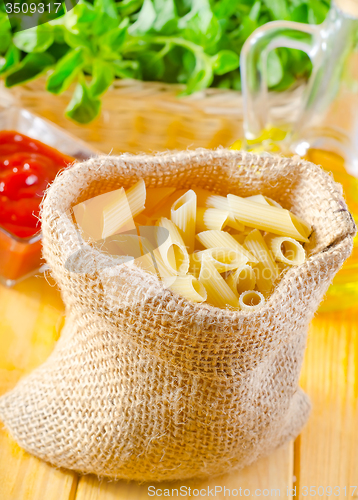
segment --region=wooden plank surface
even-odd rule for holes
[[[294,480],[297,488],[297,497],[304,498],[303,486],[341,486],[340,495],[331,494],[336,498],[345,498],[343,487],[347,486],[347,496],[352,492],[348,487],[358,484],[358,311],[351,310],[341,313],[318,314],[311,327],[301,382],[313,401],[313,411],[310,421],[295,444],[289,444],[243,471],[205,481],[196,480],[156,485],[159,489],[174,489],[184,485],[192,490],[218,487],[215,499],[229,498],[218,488],[237,489],[244,496],[244,490],[250,491],[250,496],[264,496],[263,489],[270,492],[269,496],[276,496],[279,488],[281,497],[287,497],[287,487],[291,488]],[[0,286],[0,394],[14,386],[19,378],[29,372],[47,358],[58,338],[64,317],[62,301],[56,288],[49,285],[44,278],[32,278],[10,290]],[[90,476],[78,478],[74,473],[56,469],[21,450],[5,431],[0,430],[0,500],[126,500],[150,498],[147,485],[111,481]],[[321,498],[330,496],[325,493]]]
[[[31,371],[48,357],[58,339],[64,316],[63,305],[58,291],[47,283],[44,278],[31,278],[10,290],[0,286],[0,394],[4,393],[15,385],[19,378]],[[30,455],[21,449],[1,426],[0,431],[0,500],[74,500],[77,486],[77,475],[71,472],[58,470],[42,461]]]
[[[307,490],[303,487],[323,486],[324,494],[321,498],[332,496],[336,498],[358,497],[358,308],[345,311],[323,314],[315,318],[311,325],[305,359],[301,376],[301,386],[309,395],[313,403],[313,409],[310,420],[295,444],[295,472],[301,498]],[[329,495],[330,491],[327,487],[333,487],[333,494]],[[355,490],[349,486],[356,486]]]
[[[293,458],[293,444],[288,444],[277,451],[269,457],[260,460],[251,466],[241,471],[207,480],[195,480],[146,484],[140,485],[133,483],[127,483],[123,481],[109,481],[104,479],[100,480],[92,476],[83,476],[79,481],[76,500],[142,500],[150,498],[158,498],[164,496],[166,489],[174,498],[177,492],[172,493],[173,488],[195,496],[194,490],[205,491],[206,495],[202,494],[201,497],[208,496],[208,489],[214,494],[217,500],[228,498],[230,491],[234,496],[237,489],[237,496],[256,496],[254,491],[258,494],[264,490],[270,491],[273,489],[281,491],[281,496],[289,484],[292,488]],[[156,495],[153,488],[161,490]],[[149,496],[148,491],[154,494]],[[148,490],[149,485],[152,489]],[[179,488],[187,488],[182,490]]]

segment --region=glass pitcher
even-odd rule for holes
[[[343,185],[347,203],[357,223],[358,221],[358,0],[336,0],[332,5],[325,21],[320,25],[309,25],[286,21],[275,21],[262,26],[256,30],[246,42],[241,52],[241,69],[244,110],[244,125],[246,145],[249,149],[255,149],[264,142],[264,149],[278,150],[285,154],[298,154],[332,172],[336,181]],[[267,80],[267,58],[269,51],[279,47],[285,47],[302,50],[307,53],[311,60],[313,69],[307,85],[301,95],[297,113],[286,113],[286,117],[280,119],[274,118],[269,104]],[[358,303],[358,239],[356,238],[352,255],[334,281],[322,306],[323,310],[335,309],[352,306]]]

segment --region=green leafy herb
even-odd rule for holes
[[[71,101],[68,106],[66,110],[66,116],[80,123],[84,124],[89,122],[93,120],[98,114],[100,110],[101,104],[99,99],[93,97],[90,90],[82,77],[77,86],[75,90]]]
[[[329,9],[330,0],[79,0],[78,4],[63,16],[41,26],[13,34],[2,3],[0,3],[0,72],[8,87],[21,84],[48,72],[46,90],[55,94],[63,93],[72,83],[76,84],[73,97],[66,111],[66,115],[82,124],[95,119],[100,110],[100,98],[112,84],[115,78],[133,78],[186,84],[183,96],[212,86],[241,90],[239,57],[243,44],[255,29],[269,21],[283,19],[306,23],[322,23]],[[276,90],[285,90],[299,78],[307,78],[311,70],[311,64],[307,55],[300,51],[283,48],[269,52],[267,59],[267,73],[269,87]]]

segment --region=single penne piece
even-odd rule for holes
[[[158,267],[154,253],[155,250],[153,245],[149,241],[147,238],[140,236],[138,238],[141,254],[141,256],[135,259],[134,264],[139,267],[146,271],[159,276]]]
[[[227,306],[237,308],[239,307],[239,300],[238,295],[233,292],[210,260],[204,259],[202,263],[199,277],[199,281],[204,285],[207,293],[207,302],[217,307],[226,308]]]
[[[157,220],[161,217],[169,218],[170,220],[172,206],[175,202],[177,200],[182,196],[189,190],[187,189],[178,189],[180,190],[175,190],[170,196],[165,199],[164,203],[160,204],[160,206],[156,208],[154,212],[149,214],[150,218],[153,220]]]
[[[175,280],[178,276],[171,267],[165,264],[158,248],[153,251],[154,260],[158,275],[163,283],[165,287],[169,287]]]
[[[196,220],[196,193],[192,190],[187,191],[187,192],[174,202],[171,209],[171,221],[178,227],[184,242],[190,254],[194,251]]]
[[[231,248],[224,248],[216,247],[193,253],[190,257],[192,264],[201,263],[205,259],[209,259],[214,265],[217,270],[221,273],[236,269],[246,264],[248,260],[246,256],[243,255],[235,250]]]
[[[265,300],[264,296],[260,292],[253,290],[249,290],[244,292],[240,295],[239,300],[240,308],[245,311],[252,311],[256,310],[260,308],[264,305],[265,301]]]
[[[157,230],[156,237],[159,252],[163,260],[164,265],[176,274],[179,275],[184,275],[188,272],[189,266],[189,255],[180,233],[177,227],[173,222],[166,218],[162,217],[156,223]],[[164,228],[168,233],[163,237],[163,231],[160,231],[160,228]]]
[[[275,259],[277,261],[290,265],[298,265],[302,264],[305,260],[306,256],[305,251],[301,244],[292,238],[279,236],[268,234],[264,238],[267,245]]]
[[[265,266],[261,261],[253,267],[255,273],[256,279],[256,289],[260,292],[266,297],[270,294],[273,286],[273,282],[271,270]]]
[[[227,224],[230,212],[213,208],[204,208],[200,207],[197,208],[196,221],[196,231],[197,233],[208,230],[222,230]]]
[[[266,244],[260,232],[256,228],[245,238],[245,247],[255,255],[260,262],[254,267],[256,278],[256,285],[259,291],[266,296],[271,292],[273,284],[276,280],[279,274],[277,264],[275,263],[271,253]]]
[[[260,195],[256,195],[245,198],[245,199],[258,202],[261,203],[272,206],[275,206],[279,208],[283,208],[282,207],[279,203],[272,199],[266,196],[259,194]],[[296,215],[292,214],[294,221],[298,228],[300,224],[301,225],[300,232],[306,236],[307,238],[311,235],[312,230],[311,226],[301,218]]]
[[[164,278],[164,282],[172,291],[193,302],[198,303],[204,302],[207,298],[207,293],[205,288],[203,284],[195,277],[191,275],[187,275],[185,276],[176,276],[174,281],[170,282],[171,278]]]
[[[226,279],[226,282],[234,292],[240,294],[248,290],[254,290],[256,283],[256,278],[254,270],[250,265],[244,265],[234,271],[232,271]]]
[[[92,240],[97,241],[114,234],[122,230],[127,230],[134,229],[135,227],[131,211],[124,188],[122,188],[100,195],[84,201],[73,207],[74,216],[83,238],[86,241]]]
[[[160,187],[158,188],[147,188],[146,193],[145,209],[143,214],[149,217],[162,206],[163,206],[169,197],[176,191],[176,187]]]
[[[121,195],[107,203],[103,209],[102,238],[106,238],[115,234],[121,231],[127,231],[133,229],[134,224],[133,215],[126,192],[122,191]],[[134,192],[134,197],[139,193]]]
[[[249,233],[245,239],[245,246],[264,266],[270,270],[273,282],[277,279],[278,275],[278,270],[277,266],[267,245],[260,231],[255,229]]]
[[[142,258],[136,259],[135,263],[140,267],[152,273],[157,275],[165,285],[165,286],[169,286],[176,279],[177,275],[172,268],[165,265],[161,255],[158,248],[155,248],[148,238],[141,236],[139,240],[141,246]]]
[[[249,251],[234,239],[231,235],[224,231],[212,230],[208,230],[200,233],[196,235],[197,240],[206,248],[213,248],[217,247],[224,248],[230,248],[238,252],[242,255],[247,258],[247,262],[254,263],[258,263],[258,259]]]
[[[298,221],[297,217],[288,210],[274,206],[267,205],[233,195],[227,196],[232,211],[236,218],[241,221],[246,225],[257,229],[284,236],[288,236],[301,241],[308,242],[307,233],[309,226],[307,223],[307,231],[303,231],[302,227],[302,223]]]
[[[213,192],[209,190],[201,188],[195,186],[195,187],[190,188],[196,193],[197,197],[197,206],[206,207],[206,201],[208,197],[213,195]]]
[[[272,199],[268,197],[261,194],[257,194],[259,195],[248,196],[250,197],[245,197],[246,200],[249,200],[264,204],[272,206],[275,206],[279,208],[283,208],[282,207],[279,203]]]
[[[231,233],[232,236],[239,244],[244,245],[244,242],[247,236],[252,229],[251,228],[247,231],[246,231],[239,233]]]
[[[146,188],[144,180],[140,179],[139,181],[126,191],[127,200],[131,211],[133,218],[144,210],[145,206],[146,198]]]
[[[227,197],[218,195],[214,195],[212,194],[206,199],[205,206],[209,208],[215,208],[220,210],[229,211],[229,217],[227,222],[227,226],[231,227],[239,231],[244,231],[244,224],[237,220],[236,219],[230,207]]]
[[[312,227],[304,220],[298,216],[296,215],[294,215],[295,224],[297,224],[297,226],[301,225],[301,232],[305,234],[307,238],[309,237],[312,232]]]

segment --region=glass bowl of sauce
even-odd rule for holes
[[[40,206],[44,192],[60,171],[72,164],[75,160],[87,158],[97,153],[86,145],[45,120],[35,116],[25,110],[16,110],[12,109],[0,113],[0,282],[9,287],[41,270],[44,263],[41,259],[41,227],[39,218]],[[37,139],[36,135],[43,135],[52,144],[60,144],[58,149]],[[16,125],[16,129],[12,129],[12,125]],[[47,132],[41,134],[41,129]],[[28,134],[24,133],[24,128]]]

